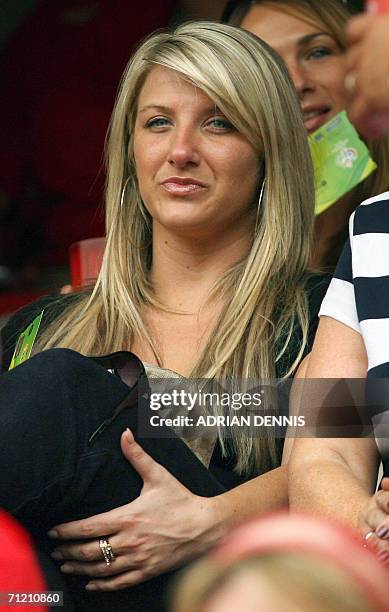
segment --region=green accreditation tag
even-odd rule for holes
[[[9,369],[10,370],[27,360],[30,356],[41,322],[44,313],[44,309],[29,325],[20,335],[18,338],[13,356],[11,362]]]
[[[315,214],[318,215],[325,211],[341,197],[351,190],[373,172],[377,166],[370,156],[369,151],[348,119],[346,111],[342,111],[309,136],[309,141],[314,168],[316,196]]]

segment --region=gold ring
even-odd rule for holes
[[[108,567],[110,564],[115,558],[112,548],[108,540],[106,539],[100,539],[99,542],[99,546],[101,550],[105,562]]]
[[[350,72],[346,74],[344,81],[344,86],[348,93],[351,94],[355,91],[357,78],[355,72]]]
[[[368,540],[372,535],[373,537],[374,533],[373,531],[369,531],[365,536],[365,540]]]

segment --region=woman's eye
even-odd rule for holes
[[[156,117],[147,121],[146,126],[148,128],[157,128],[164,127],[169,124],[168,120],[166,118],[160,117]]]
[[[233,127],[230,122],[223,118],[214,118],[207,123],[207,128],[208,126],[210,127],[217,131],[224,131],[231,130]]]
[[[329,56],[333,54],[333,52],[330,48],[326,47],[319,47],[317,48],[311,49],[307,54],[307,59],[321,59],[321,58]]]

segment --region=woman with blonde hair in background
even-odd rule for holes
[[[259,611],[274,612],[282,611],[297,612],[389,612],[387,593],[388,572],[363,545],[363,541],[350,530],[324,519],[302,514],[276,513],[267,517],[255,520],[237,529],[223,542],[203,559],[192,566],[177,583],[172,599],[172,612],[255,612]]]
[[[349,105],[349,96],[345,87],[346,51],[347,46],[346,33],[347,23],[356,11],[363,8],[359,1],[323,0],[230,0],[226,7],[222,18],[225,22],[242,27],[254,33],[275,49],[285,61],[298,93],[306,131],[309,135]],[[367,143],[372,157],[377,165],[377,169],[354,189],[340,198],[337,202],[316,217],[315,226],[316,241],[312,263],[316,266],[330,270],[334,268],[347,238],[348,220],[351,213],[365,199],[389,189],[389,136],[384,136],[376,141]]]
[[[54,552],[82,609],[160,609],[165,576],[154,578],[207,549],[234,525],[251,515],[287,504],[285,467],[279,467],[282,442],[270,432],[254,436],[249,428],[227,426],[211,439],[208,433],[193,446],[168,427],[137,444],[127,427],[135,431],[149,409],[141,396],[135,410],[137,377],[170,376],[214,379],[265,379],[291,376],[311,344],[324,285],[307,273],[313,225],[314,192],[310,156],[296,95],[284,65],[268,46],[247,32],[220,24],[201,22],[182,25],[172,32],[152,34],[139,48],[124,73],[112,118],[107,147],[108,179],[106,201],[107,244],[100,275],[94,287],[77,294],[44,299],[16,314],[2,332],[7,367],[19,333],[45,308],[32,358],[0,377],[0,388],[5,437],[24,442],[2,445],[1,503],[23,521],[48,552],[55,546],[44,537],[47,528],[58,545]],[[114,351],[132,351],[126,384],[83,355],[103,356]],[[112,371],[126,369],[111,356],[100,360]]]

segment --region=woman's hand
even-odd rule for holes
[[[378,552],[378,556],[382,561],[389,562],[389,478],[383,478],[381,486],[382,488],[373,495],[365,509],[361,512],[359,520],[359,527],[362,533],[367,540]]]
[[[81,574],[96,578],[85,587],[90,590],[114,590],[132,586],[171,569],[185,562],[204,551],[222,536],[219,521],[219,497],[205,498],[194,495],[166,470],[146,453],[135,440],[128,429],[121,437],[122,452],[144,481],[141,495],[131,503],[93,517],[56,526],[48,534],[53,537],[77,542],[60,544],[53,553],[53,558],[66,561],[61,567],[62,572]],[[116,558],[106,566],[99,544],[99,539],[108,539]]]
[[[348,48],[346,54],[346,66],[347,74],[345,82],[349,95],[349,102],[347,109],[351,121],[365,137],[377,139],[389,131],[389,15],[367,15],[363,14],[353,18],[349,23],[347,30]]]

